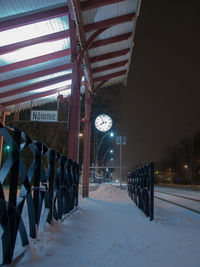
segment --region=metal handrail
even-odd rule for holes
[[[146,215],[146,216],[150,217],[151,222],[154,218],[154,165],[155,164],[151,163],[144,166],[140,167],[133,171],[129,171],[128,174],[128,193],[130,197],[135,203]]]
[[[46,222],[52,225],[54,220],[62,220],[63,217],[74,209],[78,204],[79,167],[76,163],[57,152],[50,149],[41,142],[32,140],[23,132],[15,128],[5,127],[0,123],[0,133],[8,145],[12,148],[9,156],[2,166],[0,170],[0,226],[3,230],[3,234],[1,235],[3,260],[2,264],[10,264],[13,258],[17,236],[19,231],[23,247],[29,243],[28,236],[26,229],[23,225],[22,210],[23,212],[26,201],[28,211],[28,225],[31,238],[37,238],[43,206],[48,210],[47,218]],[[28,147],[33,156],[33,160],[29,165],[25,167],[23,152]],[[9,175],[8,191],[9,193],[8,201],[6,201],[5,192],[3,188],[8,176]],[[17,198],[18,184],[21,183],[20,193]],[[47,169],[44,168],[45,158],[48,163]]]

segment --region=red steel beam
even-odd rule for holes
[[[90,97],[90,102],[92,105],[94,98],[101,88],[103,84],[107,82],[109,80],[103,80],[105,81],[101,81],[95,88],[95,91],[93,93]]]
[[[6,114],[4,110],[2,109],[4,108],[6,108],[1,105],[1,112],[2,110],[0,117],[0,121],[4,127],[5,123]],[[4,139],[2,135],[0,135],[0,167],[2,167],[2,153],[3,143],[3,139]]]
[[[48,86],[61,82],[71,79],[71,74],[67,74],[60,77],[54,78],[46,81],[38,82],[40,83],[35,83],[31,85],[25,86],[27,87],[20,88],[13,90],[1,93],[0,94],[0,99],[2,98],[9,97],[14,95],[23,93],[35,90]]]
[[[86,49],[88,50],[96,38],[102,33],[109,28],[107,27],[105,28],[101,28],[103,29],[98,30],[90,36],[86,43]]]
[[[105,81],[101,81],[96,87],[95,90],[91,96],[90,97],[90,102],[92,105],[94,98],[100,90],[103,84],[107,82],[109,80],[103,80]]]
[[[81,1],[75,0],[73,2],[75,8],[76,18],[77,16],[78,28],[82,45],[85,50],[86,47],[86,39],[85,34],[83,21],[81,13],[80,2]],[[88,51],[85,52],[84,57],[86,62],[88,73],[89,82],[92,92],[94,89],[94,85],[92,77],[92,73],[89,58]]]
[[[91,119],[90,121],[91,113],[91,106],[89,90],[87,83],[85,86],[85,107],[84,134],[84,138],[83,157],[83,179],[82,196],[84,197],[88,197],[89,191],[89,184],[90,158],[91,132]]]
[[[110,74],[107,75],[94,78],[93,77],[94,82],[97,82],[107,80],[118,77],[119,76],[121,76],[126,75],[127,71],[128,70],[124,70],[122,71],[121,71]]]
[[[68,56],[71,55],[71,51],[70,49],[66,49],[57,52],[51,53],[37,57],[29,59],[14,63],[3,66],[0,67],[0,73],[4,73],[10,71],[16,70],[17,69],[22,68],[33,65],[41,63],[52,60],[62,57]]]
[[[0,110],[2,113],[5,112],[10,112],[10,110],[9,110],[4,106],[1,104],[0,105]],[[0,141],[0,143],[1,143],[1,142]]]
[[[67,6],[64,6],[60,7],[35,13],[29,14],[11,19],[4,21],[3,20],[0,24],[0,32],[15,28],[20,27],[31,24],[55,18],[64,16],[68,14],[69,12],[69,10]]]
[[[111,64],[95,68],[92,69],[92,73],[95,73],[108,70],[124,66],[125,65],[128,63],[128,60],[125,60]]]
[[[18,49],[33,45],[45,42],[49,42],[59,40],[66,38],[69,38],[69,30],[65,30],[63,31],[62,31],[54,33],[39,37],[35,38],[34,38],[20,42],[15,43],[7,45],[0,47],[0,55],[1,55],[12,52]]]
[[[119,50],[111,53],[103,54],[102,54],[98,56],[92,57],[90,58],[90,62],[93,63],[100,61],[102,61],[110,59],[117,57],[123,56],[127,54],[130,50],[129,48],[127,49]]]
[[[42,76],[53,74],[58,72],[68,70],[72,68],[72,64],[70,63],[68,64],[62,65],[55,67],[43,70],[36,72],[31,73],[26,75],[20,76],[6,80],[1,81],[0,83],[0,87],[8,86],[14,84],[22,82],[33,79],[38,78]]]
[[[40,93],[25,97],[13,100],[3,103],[1,104],[5,107],[13,105],[22,103],[23,102],[30,101],[36,99],[42,98],[43,97],[52,95],[68,89],[71,89],[71,85],[69,85],[67,86],[58,88],[50,90]]]
[[[85,60],[88,72],[87,71],[88,75],[88,79],[90,82],[91,89],[93,92],[94,88],[94,84],[92,76],[91,64],[90,61],[88,51],[87,51],[85,56]]]
[[[108,28],[105,28],[98,30],[90,36],[90,37],[85,44],[85,48],[83,51],[83,49],[79,52],[77,61],[81,62],[80,63],[81,65],[84,56],[85,55],[83,54],[88,52],[88,50],[92,44],[93,42],[97,37],[98,36],[106,30]]]
[[[89,1],[81,2],[80,4],[82,11],[91,10],[89,9],[97,8],[108,5],[113,4],[120,2],[127,1],[125,0],[87,0]]]
[[[88,24],[84,26],[85,32],[88,32],[100,29],[107,27],[110,27],[119,24],[127,22],[132,21],[135,15],[135,13],[132,13],[128,14],[112,18],[89,24]]]
[[[108,38],[101,40],[95,41],[90,47],[90,49],[95,48],[102,46],[103,46],[114,43],[126,40],[128,40],[132,34],[131,32],[129,33],[128,33],[116,36],[109,38]]]
[[[95,90],[95,94],[92,95],[95,96],[99,91],[104,83],[108,81],[109,80],[103,80],[105,81],[101,81],[96,87]]]
[[[70,107],[69,122],[68,145],[68,157],[77,162],[79,162],[79,140],[80,118],[80,92],[82,73],[81,68],[81,64],[76,60],[73,63],[72,70],[72,74],[71,95]],[[69,15],[70,42],[70,43],[72,55],[75,59],[77,58],[77,46],[78,42],[77,38],[78,36],[76,30],[75,22]],[[68,1],[68,4],[71,5],[71,1]],[[70,9],[71,11],[72,7],[72,5]]]

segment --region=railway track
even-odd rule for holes
[[[157,190],[155,190],[154,197],[158,199],[169,203],[183,208],[194,212],[200,214],[200,200],[194,198],[183,196],[181,196],[176,194],[164,192]],[[180,203],[180,199],[185,200],[185,203]],[[169,198],[172,197],[172,199]]]
[[[184,196],[177,195],[172,193],[163,192],[158,190],[155,190],[155,192],[156,192],[169,195],[174,196],[181,198],[182,198],[194,201],[199,202],[200,202],[200,200],[197,199]]]

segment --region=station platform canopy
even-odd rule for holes
[[[0,0],[0,111],[6,112],[20,109],[29,108],[31,104],[35,105],[39,105],[56,100],[59,94],[65,97],[71,94],[72,74],[72,68],[73,64],[76,59],[71,52],[71,44],[70,36],[74,34],[78,36],[77,50],[83,58],[81,66],[82,72],[82,83],[81,90],[84,94],[85,79],[88,81],[90,90],[95,93],[96,88],[102,86],[104,87],[119,83],[126,84],[132,52],[135,28],[140,6],[140,0],[89,0],[85,1],[71,0]],[[71,32],[69,20],[70,15],[75,22],[76,28],[76,32]]]

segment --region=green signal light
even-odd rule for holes
[[[9,151],[11,148],[9,145],[6,145],[5,150]]]

